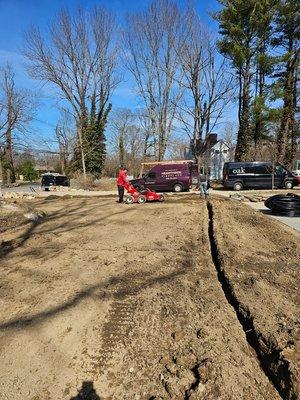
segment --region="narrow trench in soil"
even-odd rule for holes
[[[209,225],[208,229],[211,254],[213,262],[217,271],[218,279],[228,302],[234,309],[241,326],[245,333],[246,337],[248,343],[255,353],[261,368],[282,399],[296,400],[296,396],[293,392],[290,374],[289,374],[287,362],[279,359],[280,355],[279,349],[268,349],[268,354],[265,353],[261,347],[259,342],[260,334],[254,330],[253,318],[248,310],[242,308],[232,289],[231,285],[223,270],[221,263],[218,249],[214,234],[213,219],[213,209],[211,203],[207,202],[208,215],[209,219]]]

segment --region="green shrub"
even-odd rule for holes
[[[34,168],[34,164],[29,160],[28,160],[24,162],[23,163],[19,168],[19,174],[23,175],[24,179],[24,180],[31,181],[37,180],[39,176],[37,171]]]

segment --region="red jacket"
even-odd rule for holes
[[[126,182],[128,181],[127,177],[127,173],[123,170],[120,170],[119,175],[117,181],[117,185],[121,186],[125,186]]]

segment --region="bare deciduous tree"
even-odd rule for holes
[[[196,158],[200,158],[202,145],[208,135],[213,131],[225,112],[227,106],[232,99],[233,93],[233,79],[228,73],[225,59],[221,59],[217,52],[216,44],[214,39],[207,31],[201,23],[197,14],[194,10],[190,9],[185,16],[186,32],[184,44],[178,50],[178,55],[182,69],[184,74],[184,78],[181,83],[185,90],[186,95],[183,99],[179,107],[178,117],[183,124],[184,129],[187,133],[192,141]]]
[[[62,173],[65,174],[69,163],[71,154],[73,153],[76,142],[76,137],[75,133],[76,129],[70,117],[70,114],[64,110],[62,110],[62,114],[60,120],[59,120],[55,129],[55,134],[59,147],[59,154]]]
[[[118,155],[119,165],[125,164],[133,175],[137,175],[139,168],[139,164],[143,157],[144,145],[144,136],[143,131],[139,125],[137,116],[129,109],[117,109],[114,113],[111,120],[112,140],[112,150]]]
[[[154,135],[153,136],[151,119],[148,117],[148,113],[147,109],[138,109],[136,113],[138,121],[139,128],[141,133],[141,139],[143,144],[142,153],[142,159],[145,160],[145,159],[154,155],[157,154],[157,148],[156,150],[157,144],[156,138],[157,139],[156,135]]]
[[[181,34],[181,12],[174,2],[167,0],[154,0],[147,10],[133,14],[128,16],[127,27],[126,33],[124,34],[126,66],[133,75],[137,88],[138,93],[147,111],[147,117],[150,122],[151,136],[157,136],[158,147],[156,157],[159,161],[163,159],[171,132],[172,126],[175,116],[176,106],[181,96],[181,89],[178,84],[179,79],[175,79],[178,72],[178,59],[176,49],[180,47],[179,43],[182,39]]]
[[[32,118],[35,105],[35,100],[33,95],[27,91],[17,88],[15,80],[15,73],[10,65],[7,65],[0,70],[0,137],[2,144],[2,148],[0,156],[1,170],[6,169],[6,179],[8,183],[15,182],[16,176],[15,176],[14,153],[13,148],[14,136],[18,133],[24,133],[28,124]],[[5,168],[3,168],[3,164],[5,164]]]
[[[189,147],[189,144],[186,136],[182,137],[183,136],[171,139],[168,148],[168,152],[171,160],[184,160],[186,157],[186,152]]]
[[[127,109],[117,109],[112,118],[111,124],[112,130],[112,139],[114,150],[118,155],[120,165],[124,165],[126,162],[127,149],[128,143],[128,139],[134,120],[134,116],[131,110]]]
[[[117,30],[114,16],[108,11],[101,7],[94,7],[90,13],[79,8],[73,16],[66,10],[61,11],[50,28],[48,40],[43,36],[38,28],[33,27],[26,33],[24,53],[31,62],[29,69],[32,76],[37,79],[54,84],[59,91],[61,98],[69,103],[76,121],[78,140],[80,151],[83,172],[86,176],[86,158],[84,142],[84,131],[89,125],[89,119],[92,114],[95,121],[100,126],[103,119],[107,117],[110,107],[109,100],[112,92],[118,83],[115,71],[117,62],[116,34]]]

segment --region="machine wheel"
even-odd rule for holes
[[[292,189],[293,187],[293,186],[292,182],[288,181],[287,182],[286,181],[284,185],[285,189]]]
[[[133,204],[134,200],[133,196],[127,196],[125,202],[127,204]]]
[[[141,204],[147,203],[146,202],[146,197],[144,195],[140,195],[138,198],[138,203]]]
[[[161,193],[159,200],[161,202],[165,201],[165,196],[162,194]]]
[[[233,187],[233,188],[235,191],[239,191],[243,189],[243,184],[240,182],[236,182]]]
[[[173,190],[173,191],[178,193],[183,191],[183,186],[179,183],[178,183],[174,185]]]

